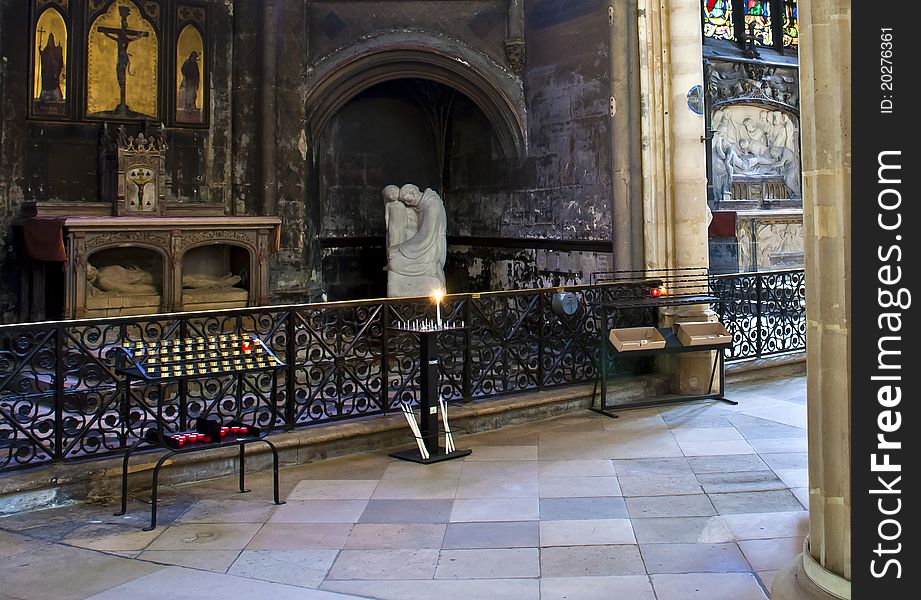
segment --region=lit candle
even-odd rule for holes
[[[436,289],[433,293],[436,305],[436,311],[437,327],[440,329],[442,326],[442,320],[440,308],[440,304],[442,299],[444,295],[444,291],[440,289]]]

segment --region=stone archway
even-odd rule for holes
[[[331,118],[352,99],[375,85],[398,79],[419,79],[432,81],[454,89],[471,99],[487,117],[495,130],[506,159],[518,162],[525,156],[527,144],[526,126],[520,81],[485,57],[460,43],[431,35],[417,33],[410,35],[383,35],[339,52],[333,57],[323,60],[308,82],[309,91],[305,100],[306,125],[310,136],[314,140],[322,135]]]

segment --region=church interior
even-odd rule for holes
[[[823,0],[0,0],[0,557],[0,598],[190,598],[216,591],[230,598],[602,598],[740,600],[850,597],[849,480],[849,384],[829,374],[850,364],[846,319],[850,213],[850,79],[850,1]],[[103,573],[94,582],[69,564]]]

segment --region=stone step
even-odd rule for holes
[[[117,457],[56,464],[0,474],[0,515],[89,501],[108,501],[119,496],[122,457]],[[300,464],[361,452],[378,451],[383,452],[410,445],[409,430],[401,411],[392,414],[314,426],[273,434],[270,439],[277,446],[282,464]],[[457,447],[463,447],[464,434],[483,432],[587,409],[592,404],[593,384],[582,384],[512,395],[460,405],[452,405],[449,410]],[[161,473],[161,485],[196,482],[232,475],[236,472],[238,451],[235,446],[178,456],[169,460]],[[608,383],[608,401],[610,405],[652,398],[662,393],[667,381],[662,376],[648,375],[624,379],[611,379]],[[132,494],[148,490],[153,467],[162,452],[141,453],[131,459],[129,489]],[[264,444],[254,444],[247,447],[247,474],[271,468],[271,456]]]

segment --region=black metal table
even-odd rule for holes
[[[719,385],[718,391],[705,394],[693,395],[656,400],[651,400],[621,404],[611,408],[621,409],[640,408],[709,399],[714,399],[735,405],[739,403],[724,397],[725,381],[725,359],[724,350],[732,346],[730,342],[720,344],[687,346],[682,344],[671,328],[658,328],[666,343],[665,347],[651,350],[635,350],[620,352],[612,346],[615,353],[621,357],[639,357],[692,352],[706,352],[717,351],[718,357],[711,370],[709,382],[707,390],[711,390],[718,371]],[[611,413],[606,403],[606,365],[601,368],[601,383],[600,408],[590,408],[595,412],[616,418],[618,416]],[[610,345],[606,338],[603,345]],[[606,356],[602,355],[602,361],[606,361]]]
[[[719,304],[721,299],[709,293],[709,275],[706,269],[692,269],[614,272],[613,280],[644,284],[649,292],[617,298],[601,304],[599,312],[600,316],[599,373],[595,388],[600,384],[600,407],[594,408],[594,391],[592,411],[615,418],[611,410],[642,408],[685,402],[713,399],[735,405],[739,403],[725,397],[725,350],[732,347],[731,341],[722,344],[687,346],[681,344],[672,328],[656,328],[666,341],[665,347],[652,350],[635,350],[620,352],[609,343],[608,334],[611,328],[611,317],[623,311],[641,309],[653,311],[657,319],[659,309],[686,306]],[[686,395],[607,406],[607,383],[609,348],[614,351],[617,358],[640,357],[693,352],[717,352],[718,356],[711,370],[707,394]],[[714,382],[718,370],[719,390],[712,392]]]
[[[277,415],[277,372],[287,367],[259,338],[229,334],[208,338],[195,338],[122,346],[118,371],[124,377],[125,397],[130,397],[133,380],[157,386],[156,407],[156,427],[148,428],[142,438],[125,451],[122,468],[121,509],[115,516],[124,515],[127,511],[128,468],[131,455],[138,450],[163,449],[168,451],[157,461],[152,473],[151,514],[150,524],[144,531],[156,529],[159,475],[164,463],[173,456],[234,446],[239,446],[239,491],[246,494],[245,479],[245,448],[248,444],[265,443],[273,454],[274,504],[285,504],[279,497],[279,460],[277,448],[266,437],[274,425]],[[199,418],[193,431],[187,417],[187,387],[189,381],[197,379],[216,379],[235,378],[234,415],[228,422]],[[271,378],[267,411],[251,411],[245,416],[243,409],[244,386],[248,384],[252,392],[262,394],[246,377],[268,372]],[[176,431],[166,431],[163,415],[167,397],[167,388],[171,385],[178,385],[179,391],[172,399],[179,401],[179,418]],[[204,347],[204,351],[186,351],[190,344],[192,348]],[[263,417],[264,426],[260,426],[260,413]]]

